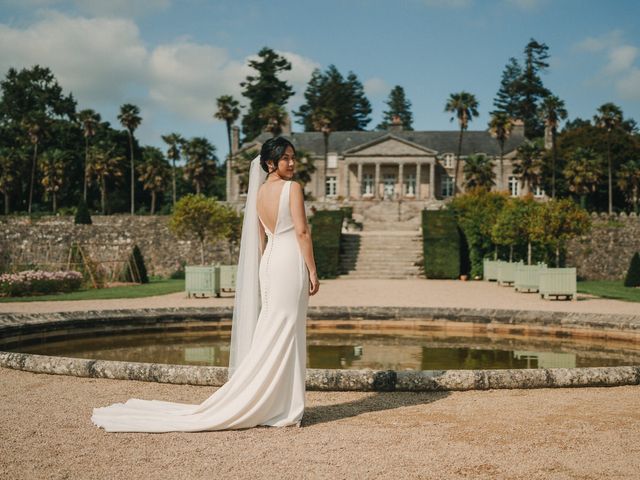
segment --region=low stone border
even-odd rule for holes
[[[404,371],[307,369],[306,390],[351,391],[427,391],[507,389],[640,385],[640,366],[613,367],[487,370]],[[475,309],[390,307],[315,307],[308,310],[310,320],[407,320],[412,319],[536,327],[554,327],[565,332],[591,330],[595,336],[611,337],[615,332],[629,336],[632,342],[640,339],[640,315],[614,315]],[[0,351],[0,366],[39,373],[72,375],[84,377],[150,381],[166,383],[221,386],[227,381],[227,368],[80,359]],[[52,331],[77,327],[90,327],[120,325],[135,318],[137,325],[163,322],[174,323],[189,319],[217,322],[230,319],[232,308],[192,308],[96,311],[43,314],[0,314],[0,338],[44,331]]]

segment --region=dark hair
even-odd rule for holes
[[[277,165],[278,162],[285,152],[286,148],[290,146],[292,148],[295,156],[296,150],[292,143],[284,137],[277,137],[266,140],[262,147],[260,154],[260,161],[262,169],[269,174],[271,173],[268,167],[267,162],[271,160]]]

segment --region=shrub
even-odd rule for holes
[[[84,200],[81,200],[76,211],[74,221],[75,224],[92,224],[92,221],[90,213],[86,203]]]
[[[76,271],[58,271],[54,272],[29,270],[11,274],[4,274],[0,275],[0,295],[5,296],[21,296],[45,294],[61,292],[70,292],[79,289],[82,284],[83,278],[82,274]]]
[[[123,281],[141,283],[149,283],[149,280],[145,263],[143,256],[137,244],[134,247],[126,265],[123,276]]]
[[[460,233],[453,213],[449,210],[432,211],[422,210],[424,273],[427,278],[452,279],[457,279],[460,274],[461,261],[460,254]]]
[[[625,278],[624,285],[626,287],[640,287],[640,255],[637,251],[633,256],[631,260],[629,268]]]
[[[310,219],[310,223],[312,227],[312,233],[314,256],[315,261],[319,278],[335,278],[339,272],[340,250],[340,242],[344,212],[340,210],[335,211],[317,211]]]

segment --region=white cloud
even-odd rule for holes
[[[574,45],[575,51],[602,55],[604,64],[596,74],[590,79],[590,83],[605,85],[610,85],[621,98],[627,100],[640,100],[640,69],[636,64],[639,48],[624,42],[622,30],[614,30],[610,32],[597,37],[589,37]]]
[[[368,79],[364,82],[364,89],[367,96],[374,97],[380,96],[389,93],[391,87],[382,79],[375,77]]]
[[[0,24],[0,72],[5,72],[9,67],[22,68],[37,64],[50,67],[65,90],[71,90],[77,98],[83,101],[121,100],[129,86],[144,81],[145,73],[144,67],[147,54],[139,36],[138,28],[132,21],[123,19],[99,19],[75,18],[52,12],[48,12],[41,20],[24,29],[19,29]]]
[[[604,71],[606,74],[613,75],[627,71],[632,67],[637,56],[638,50],[636,47],[629,45],[622,45],[611,48],[608,53],[609,63],[604,67]]]

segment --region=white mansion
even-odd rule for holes
[[[366,209],[365,201],[375,205],[381,201],[399,201],[416,203],[428,208],[438,208],[447,198],[452,196],[455,163],[459,134],[458,130],[446,131],[407,131],[397,124],[384,131],[339,131],[329,134],[326,170],[324,140],[322,132],[291,132],[289,127],[281,134],[292,142],[295,147],[312,155],[316,171],[304,190],[318,202],[354,204]],[[514,129],[505,145],[502,178],[499,178],[499,165],[500,148],[496,139],[487,131],[464,131],[461,159],[473,154],[484,154],[493,159],[495,164],[496,182],[494,189],[508,190],[513,197],[521,195],[522,186],[519,178],[513,174],[513,160],[518,146],[524,142],[524,128],[518,124]],[[272,134],[265,132],[249,142],[239,146],[239,128],[234,127],[232,138],[233,161],[243,161],[237,156],[244,151],[258,150]],[[238,202],[242,195],[237,176],[228,165],[227,172],[227,199],[232,202]],[[459,191],[463,191],[463,162],[459,170]],[[537,197],[543,197],[545,193],[538,189],[533,193]]]

